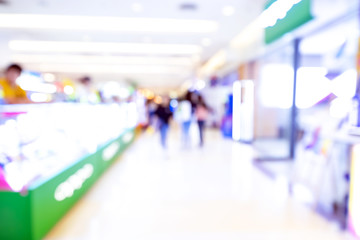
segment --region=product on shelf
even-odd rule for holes
[[[137,124],[136,105],[131,103],[102,105],[97,105],[66,103],[58,103],[54,104],[30,105],[6,106],[2,107],[2,117],[0,123],[0,190],[6,190],[21,191],[25,189],[36,180],[48,178],[85,156],[95,153],[102,146],[121,135],[125,130],[133,127]]]

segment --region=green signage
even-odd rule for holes
[[[276,22],[273,26],[265,27],[265,40],[266,44],[272,43],[274,41],[280,38],[285,34],[299,27],[309,21],[313,19],[311,12],[311,0],[301,0],[296,3],[298,1],[291,1],[295,4],[289,9],[288,10],[289,5],[285,6],[282,10],[283,12],[283,16],[277,16],[273,13],[269,13],[275,19],[271,19]],[[290,2],[290,0],[285,1],[281,0],[269,0],[265,6],[265,10],[271,10],[276,7],[271,5],[275,4],[279,4],[278,8],[282,8],[282,3]],[[277,13],[280,11],[276,11]]]

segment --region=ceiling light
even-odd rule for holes
[[[191,72],[193,70],[189,68],[171,66],[173,67],[158,65],[147,65],[143,66],[135,65],[111,65],[89,64],[41,64],[39,65],[27,65],[27,67],[41,72],[49,72],[72,73],[101,73],[132,74],[171,74],[180,75]]]
[[[172,54],[184,55],[199,54],[202,48],[196,45],[174,44],[157,44],[135,43],[122,43],[88,42],[77,42],[45,41],[30,41],[14,40],[9,42],[9,46],[11,50],[18,51],[37,52],[59,52],[98,53],[116,53],[149,54],[163,54],[174,55]]]
[[[214,32],[218,30],[218,23],[214,21],[202,20],[163,19],[145,18],[131,18],[109,17],[76,16],[54,15],[17,14],[0,14],[0,28],[12,28],[35,29],[50,29],[55,30],[59,29],[72,30],[86,30],[109,31],[143,32],[159,32],[182,33],[201,33]]]
[[[146,65],[167,65],[192,66],[197,62],[195,58],[189,57],[148,57],[126,56],[102,56],[96,55],[92,56],[86,55],[63,54],[59,55],[47,54],[15,54],[11,57],[13,62],[26,63],[61,63],[84,64],[120,64],[125,65],[129,64]]]
[[[232,6],[225,6],[224,8],[223,6],[222,13],[224,16],[232,16],[235,12],[235,8]]]

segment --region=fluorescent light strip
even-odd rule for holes
[[[0,14],[0,27],[4,28],[45,29],[85,30],[112,31],[139,32],[158,32],[181,33],[206,33],[218,31],[218,23],[214,21],[202,20],[191,20],[169,19],[139,18],[100,17],[84,16],[45,15],[27,14]]]
[[[170,65],[191,66],[196,63],[193,58],[185,57],[151,57],[119,56],[100,56],[72,55],[73,54],[65,55],[58,55],[36,54],[16,54],[12,55],[12,62],[25,63],[55,63],[94,64],[96,63],[101,64],[120,64],[124,65],[128,64],[149,65]]]
[[[110,65],[88,64],[82,64],[78,65],[70,64],[43,64],[37,65],[26,65],[27,68],[40,71],[41,72],[47,72],[70,73],[107,73],[130,74],[173,74],[180,75],[194,71],[190,68],[182,67],[154,65],[146,65],[142,66],[134,65]]]
[[[90,42],[74,42],[70,41],[66,42],[60,41],[32,41],[14,40],[9,42],[9,46],[11,50],[17,51],[36,52],[53,52],[80,53],[78,52],[87,53],[117,53],[140,54],[163,54],[186,55],[199,54],[201,51],[201,47],[197,45],[175,44],[154,44],[132,43]]]

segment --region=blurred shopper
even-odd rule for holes
[[[29,103],[31,102],[28,98],[25,91],[16,83],[17,78],[21,75],[22,70],[21,66],[20,66],[16,64],[12,64],[7,67],[7,68],[5,72],[5,77],[0,79],[0,86],[3,93],[4,102],[7,104],[16,104]]]
[[[164,149],[165,148],[167,147],[166,141],[169,127],[170,118],[172,117],[172,113],[170,109],[170,102],[168,97],[164,97],[161,104],[159,105],[155,111],[155,115],[157,116],[159,121],[158,121],[161,139],[161,143]]]
[[[147,130],[151,132],[152,130],[153,132],[154,124],[154,120],[155,112],[157,108],[157,106],[153,99],[148,99],[145,104],[147,115],[147,122],[148,120],[147,126]]]
[[[191,143],[190,138],[190,128],[193,114],[192,101],[192,93],[188,91],[185,96],[182,100],[180,100],[176,113],[176,117],[179,122],[180,122],[182,130],[182,142],[184,147],[188,147]]]
[[[209,113],[209,109],[201,95],[199,95],[198,100],[198,102],[196,106],[195,115],[197,120],[199,131],[200,143],[200,147],[202,147],[204,143],[204,129],[206,120],[208,117]]]
[[[101,102],[99,93],[93,86],[91,78],[87,76],[80,78],[80,85],[76,87],[77,94],[77,98],[79,102],[84,103],[90,103],[94,104],[99,103]]]

